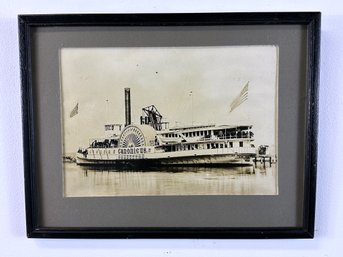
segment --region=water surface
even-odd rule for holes
[[[206,167],[169,167],[154,169],[148,171],[138,170],[117,170],[112,168],[100,169],[79,166],[74,163],[64,163],[64,192],[66,197],[116,196],[145,196],[178,195],[273,195],[278,194],[277,179],[277,165],[268,163],[264,164],[259,163],[253,166],[245,167],[222,167],[218,168]]]

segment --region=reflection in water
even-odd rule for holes
[[[148,195],[152,196],[161,195],[273,195],[278,194],[276,165],[264,165],[259,163],[255,166],[241,167],[222,167],[218,168],[208,167],[168,167],[152,169],[148,171],[136,170],[129,170],[102,169],[78,166],[74,163],[64,163],[64,191],[66,197],[101,196],[144,196]]]

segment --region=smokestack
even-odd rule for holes
[[[131,124],[131,109],[130,92],[130,88],[125,88],[125,126],[127,126]]]

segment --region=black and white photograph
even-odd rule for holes
[[[251,45],[247,46],[171,47],[60,48],[60,73],[63,173],[64,197],[87,197],[201,195],[278,195],[278,80],[279,50],[277,45]]]

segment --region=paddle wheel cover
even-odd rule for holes
[[[156,133],[155,130],[151,127],[147,125],[130,125],[125,128],[124,129],[120,136],[119,141],[119,147],[123,148],[132,147],[152,146],[154,142]]]

